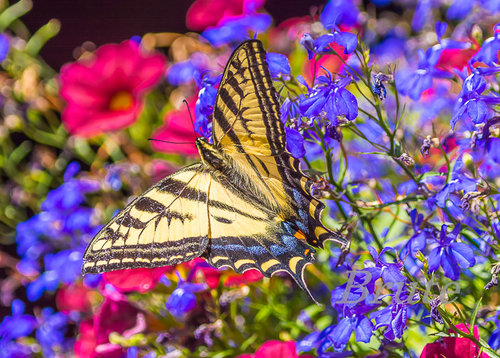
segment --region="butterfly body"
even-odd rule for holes
[[[314,261],[314,247],[322,247],[325,240],[332,240],[346,246],[345,240],[322,225],[320,218],[324,205],[311,195],[313,181],[301,172],[300,163],[287,152],[284,126],[280,119],[278,96],[273,86],[265,60],[265,53],[259,40],[249,40],[240,45],[231,56],[225,70],[217,96],[213,116],[213,145],[203,138],[197,138],[196,144],[202,161],[184,168],[159,182],[131,203],[106,225],[91,242],[85,253],[83,271],[91,273],[127,268],[167,266],[199,257],[205,258],[213,267],[229,267],[240,273],[250,269],[257,269],[267,276],[279,271],[288,272],[303,289],[307,290],[303,277],[304,266]]]

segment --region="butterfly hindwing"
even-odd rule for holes
[[[196,164],[185,168],[167,177],[159,182],[133,201],[112,219],[93,239],[85,252],[83,273],[95,273],[119,269],[165,266],[189,260],[200,255],[204,252],[208,243],[208,237],[209,231],[207,213],[208,187],[210,182],[210,175],[203,168],[201,164]]]

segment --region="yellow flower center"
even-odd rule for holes
[[[127,91],[119,91],[112,97],[109,103],[109,109],[115,111],[125,110],[129,109],[132,105],[133,101],[132,95]]]

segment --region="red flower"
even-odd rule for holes
[[[192,30],[201,31],[210,26],[216,26],[220,20],[226,17],[241,15],[247,12],[253,12],[259,8],[264,4],[265,0],[196,0],[189,9],[186,15],[186,26]]]
[[[74,352],[76,357],[109,358],[119,358],[123,356],[124,352],[121,346],[117,344],[109,343],[109,333],[116,332],[127,338],[135,334],[142,332],[146,329],[146,325],[144,315],[136,308],[124,299],[113,299],[107,296],[97,313],[92,319],[86,321],[82,321],[79,327],[79,334],[74,346]]]
[[[224,282],[224,286],[228,287],[244,285],[250,283],[260,281],[264,277],[260,271],[253,269],[251,270],[246,271],[242,274],[237,274],[235,273],[227,277]]]
[[[97,344],[95,336],[93,319],[89,319],[80,323],[79,328],[79,332],[77,340],[75,342],[73,350],[76,358],[84,358],[91,357],[95,356],[94,351]]]
[[[111,131],[124,128],[135,122],[142,108],[144,93],[157,83],[164,73],[166,64],[165,59],[161,54],[146,54],[138,44],[132,41],[125,41],[120,44],[110,44],[100,47],[94,54],[91,59],[86,59],[63,66],[60,75],[61,87],[60,94],[66,100],[67,105],[62,114],[62,121],[69,132],[73,134],[88,137],[100,134],[106,131]]]
[[[146,268],[126,269],[107,272],[103,274],[103,277],[106,282],[112,284],[117,289],[122,292],[137,291],[143,293],[153,289],[161,277],[168,271],[172,269],[171,267],[167,266],[165,267],[160,267],[152,269]]]
[[[296,351],[295,342],[293,341],[281,342],[283,341],[273,341],[275,340],[266,342],[259,347],[255,354],[244,354],[237,357],[238,358],[295,358],[299,357]],[[300,357],[306,358],[307,357],[312,357],[309,355],[301,355]]]
[[[479,356],[479,349],[472,341],[467,338],[459,337],[445,337],[432,343],[427,344],[424,348],[421,354],[420,358],[440,358],[444,357],[465,358],[486,358],[490,357],[485,353],[481,353]],[[465,333],[469,333],[469,325],[460,324],[454,327]],[[474,328],[474,336],[477,340],[479,338],[478,329],[476,325]],[[450,334],[454,331],[450,330]]]
[[[198,151],[195,144],[195,133],[188,109],[184,106],[179,110],[169,111],[165,117],[165,125],[156,130],[153,135],[153,138],[164,141],[172,142],[174,143],[167,143],[159,141],[152,141],[152,146],[155,151],[159,151],[167,153],[179,153],[188,156],[198,156]],[[190,101],[189,106],[192,115],[195,111],[195,101]],[[183,144],[174,144],[176,143],[185,143]]]
[[[73,311],[80,312],[85,312],[90,310],[91,306],[91,302],[90,298],[92,291],[88,290],[81,282],[60,288],[57,292],[56,299],[57,308],[64,313],[69,313]]]

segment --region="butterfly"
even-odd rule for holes
[[[326,240],[336,241],[345,250],[348,244],[340,235],[326,228],[320,221],[324,205],[311,195],[314,181],[300,171],[300,162],[286,150],[285,128],[280,118],[280,107],[278,95],[272,83],[262,43],[257,40],[247,40],[235,49],[226,65],[216,98],[213,115],[213,145],[203,137],[195,140],[202,162],[190,165],[163,179],[134,200],[112,219],[91,241],[84,255],[83,273],[97,273],[120,269],[149,268],[176,264],[200,257],[216,268],[229,267],[238,273],[255,268],[268,277],[277,272],[284,271],[291,275],[300,287],[309,293],[303,277],[305,267],[314,261],[315,248],[322,248]]]

